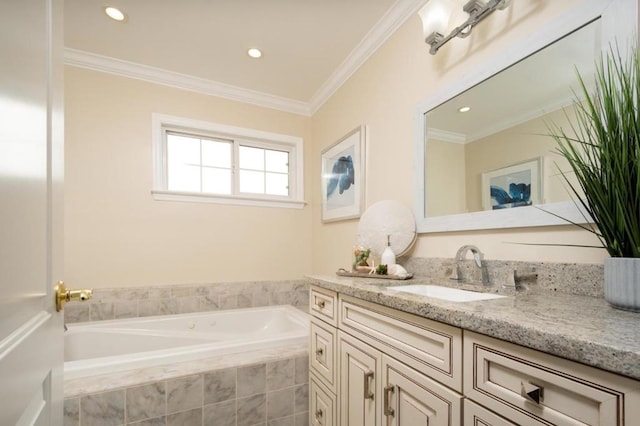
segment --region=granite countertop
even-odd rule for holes
[[[640,314],[613,309],[603,298],[560,293],[548,291],[520,292],[504,298],[471,302],[452,302],[405,293],[387,290],[387,286],[427,283],[414,278],[408,281],[342,277],[327,275],[307,276],[311,283],[317,286],[483,334],[640,380]]]

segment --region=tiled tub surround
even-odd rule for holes
[[[385,286],[425,283],[451,285],[450,283],[434,277],[427,279],[415,278],[408,281],[389,281],[378,279],[338,277],[333,275],[308,277],[313,284],[324,288],[479,333],[538,350],[640,380],[640,314],[613,309],[603,298],[560,292],[563,283],[560,279],[554,286],[558,291],[536,288],[535,282],[527,287],[526,291],[516,292],[508,297],[498,299],[458,303],[387,290]],[[589,271],[590,265],[579,265]]]
[[[80,379],[65,382],[64,426],[84,426],[93,425],[116,426],[124,425],[227,426],[273,425],[308,426],[308,361],[307,348],[305,344],[232,355],[211,359]]]
[[[69,323],[185,313],[288,304],[306,309],[308,304],[308,283],[304,280],[291,280],[287,281],[239,282],[190,285],[176,285],[143,287],[94,289],[93,296],[88,302],[72,302],[65,305],[65,321]]]

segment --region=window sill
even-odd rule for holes
[[[243,196],[231,196],[208,194],[185,192],[168,191],[162,190],[152,190],[151,193],[154,199],[158,201],[172,201],[187,202],[210,203],[232,205],[239,205],[261,207],[271,207],[297,209],[302,209],[307,202],[289,199],[281,199],[257,197]]]

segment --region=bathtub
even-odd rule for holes
[[[66,380],[194,360],[296,343],[305,343],[308,338],[309,320],[307,314],[289,305],[284,305],[200,313],[147,317],[130,319],[70,324],[65,334],[65,355],[64,372]]]

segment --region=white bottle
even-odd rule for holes
[[[396,264],[396,257],[393,251],[390,246],[390,237],[391,236],[387,235],[387,245],[384,250],[381,256],[381,264],[384,264],[388,266]]]

